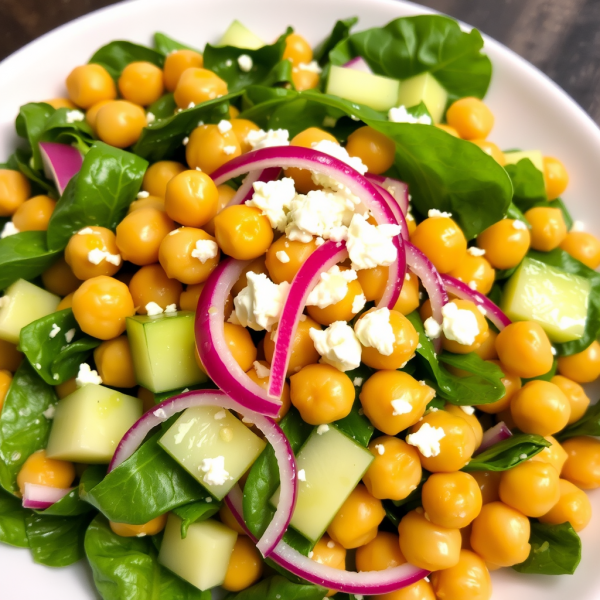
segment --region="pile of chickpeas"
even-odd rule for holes
[[[460,308],[474,313],[480,330],[471,346],[442,337],[443,349],[460,354],[472,352],[501,367],[506,394],[494,403],[478,406],[474,415],[448,403],[442,410],[426,410],[436,392],[400,369],[414,354],[420,337],[406,315],[418,309],[423,320],[431,316],[430,301],[421,302],[420,281],[409,273],[389,319],[395,336],[392,354],[385,356],[372,347],[362,347],[362,361],[376,372],[364,381],[360,394],[361,408],[379,433],[368,446],[375,457],[361,484],[352,492],[311,554],[314,561],[345,570],[347,551],[356,549],[355,561],[358,571],[384,570],[407,562],[435,573],[410,587],[380,597],[384,600],[485,600],[491,597],[489,570],[516,565],[529,556],[530,517],[554,524],[569,522],[579,532],[591,519],[591,505],[583,490],[600,487],[600,440],[581,436],[559,443],[553,436],[583,415],[590,401],[581,385],[600,377],[600,345],[595,341],[581,353],[558,359],[558,374],[549,381],[529,380],[549,372],[553,362],[552,345],[542,328],[534,322],[515,322],[496,334],[472,301],[452,299]],[[246,272],[264,273],[275,283],[290,282],[317,245],[315,239],[305,244],[276,234],[260,209],[243,205],[226,207],[236,192],[227,185],[216,186],[210,176],[221,164],[251,150],[247,134],[260,128],[232,108],[227,132],[215,125],[200,125],[191,134],[185,150],[187,164],[161,160],[147,168],[141,193],[115,231],[90,225],[71,237],[62,256],[41,277],[46,289],[62,297],[57,311],[70,307],[82,331],[103,341],[94,352],[94,363],[105,385],[135,390],[137,384],[124,322],[128,316],[145,313],[148,302],[194,312],[203,286],[223,255],[252,261],[233,288],[225,308],[225,320],[231,315],[234,297],[246,286]],[[91,64],[75,67],[66,80],[68,97],[48,101],[52,106],[85,109],[86,119],[101,141],[123,149],[134,144],[147,124],[146,107],[171,91],[181,110],[227,93],[227,83],[203,66],[203,56],[191,50],[178,50],[168,55],[163,69],[144,61],[127,65],[116,84],[102,65]],[[600,265],[600,242],[589,233],[568,231],[560,209],[536,206],[525,214],[532,228],[515,228],[513,219],[502,219],[478,235],[475,245],[486,253],[468,252],[466,236],[450,216],[432,216],[417,224],[409,214],[410,239],[442,273],[447,273],[486,295],[491,290],[496,270],[516,267],[531,248],[545,252],[559,247],[593,269]],[[326,308],[309,306],[295,333],[279,419],[294,405],[306,423],[316,425],[331,423],[349,415],[355,399],[355,384],[346,373],[320,361],[309,330],[352,319],[356,296],[377,302],[385,291],[388,267],[359,270],[344,299]],[[499,420],[524,432],[542,435],[552,444],[537,456],[503,473],[461,471],[481,444],[483,432]],[[0,170],[0,216],[9,216],[20,231],[46,230],[56,202],[47,196],[32,197],[28,180],[17,171]],[[480,100],[468,97],[451,104],[443,130],[473,143],[504,165],[504,154],[488,139],[494,115]],[[225,506],[219,512],[221,520],[239,533],[223,587],[235,592],[254,584],[263,574],[263,559]],[[234,358],[251,379],[266,389],[269,377],[259,376],[253,363],[269,366],[274,352],[273,331],[257,345],[244,327],[225,322],[225,338]],[[372,174],[381,174],[393,165],[394,142],[366,125],[350,135],[345,146],[350,155],[360,157]],[[42,449],[28,458],[17,478],[22,493],[26,482],[68,488],[82,468],[69,462],[48,459]],[[319,75],[296,67],[312,60],[312,49],[300,35],[289,35],[284,57],[292,61],[296,89],[317,87]],[[382,500],[403,501],[421,484],[424,470],[430,474],[422,488],[422,506],[402,517],[397,534],[378,529],[385,517]],[[444,430],[439,455],[427,457],[398,435],[415,432],[426,425]],[[0,341],[0,409],[22,356],[14,345]],[[544,157],[544,179],[549,200],[559,197],[569,178],[560,160]],[[113,532],[122,536],[159,533],[165,526],[166,514],[142,526],[110,522]],[[290,144],[307,148],[322,140],[339,142],[328,132],[312,127],[295,135]],[[291,167],[285,170],[301,194],[317,189],[309,171]],[[202,262],[191,254],[200,240],[217,241],[219,254]],[[92,263],[87,257],[94,248],[121,257],[120,261]],[[390,401],[401,396],[410,402],[411,411],[397,415]],[[75,390],[74,379],[55,387],[60,399]],[[153,393],[138,386],[146,411],[154,405]],[[284,249],[290,261],[283,263],[276,256]]]

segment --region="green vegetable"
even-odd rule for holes
[[[16,493],[18,489],[16,478],[19,471],[26,459],[37,450],[45,448],[50,429],[51,423],[43,414],[46,409],[57,401],[54,389],[43,381],[27,361],[23,361],[15,374],[5,400],[3,408],[0,414],[0,486],[10,493]]]
[[[584,414],[580,419],[569,425],[562,431],[555,436],[560,442],[574,437],[583,436],[589,436],[600,437],[600,402],[589,406]]]
[[[319,586],[307,584],[296,584],[283,577],[275,575],[264,580],[238,593],[231,593],[226,596],[224,600],[322,600],[327,593],[328,590]]]
[[[113,79],[118,79],[121,73],[126,66],[131,63],[140,61],[149,62],[161,68],[164,62],[164,56],[159,52],[150,48],[126,41],[114,41],[102,47],[94,53],[88,62],[99,64],[106,69]]]
[[[30,510],[23,508],[21,500],[6,492],[0,488],[0,542],[6,544],[24,548],[29,546],[25,528],[26,517],[31,514]]]
[[[174,115],[177,108],[172,92],[164,95],[159,99],[148,107],[148,112],[154,114],[157,119],[165,119]]]
[[[15,161],[20,172],[27,177],[31,184],[32,194],[46,194],[53,198],[57,198],[58,194],[54,184],[48,180],[42,172],[34,170],[31,166],[33,155],[31,149],[18,148],[13,154],[11,158],[14,157]]]
[[[133,455],[105,477],[99,484],[85,493],[84,498],[112,521],[133,524],[143,524],[177,507],[199,500],[207,495],[206,491],[157,444],[163,432],[159,430],[139,448]]]
[[[181,538],[186,539],[188,529],[191,524],[199,521],[203,521],[210,518],[220,510],[222,503],[214,501],[209,496],[210,502],[205,499],[201,500],[175,508],[172,512],[182,519],[181,530]]]
[[[28,141],[33,154],[32,157],[30,167],[35,170],[41,170],[43,166],[39,149],[38,143],[49,119],[55,112],[54,108],[48,104],[41,102],[39,103],[30,103],[26,104],[21,107],[15,123],[17,134]]]
[[[569,523],[564,523],[559,525],[545,524],[532,520],[530,537],[531,551],[526,561],[513,567],[517,572],[531,574],[558,575],[573,574],[579,564],[581,557],[581,541],[578,535]]]
[[[85,156],[80,172],[70,180],[51,217],[48,230],[48,245],[51,250],[63,250],[72,235],[82,228],[88,226],[101,226],[114,230],[126,214],[130,204],[135,198],[140,188],[147,165],[146,161],[131,153],[97,141]]]
[[[506,164],[505,169],[509,175],[512,182],[514,191],[513,202],[521,211],[525,212],[531,208],[541,203],[547,204],[548,201],[545,189],[544,176],[533,164],[529,158],[525,158],[514,164]]]
[[[339,43],[345,40],[349,37],[351,28],[358,22],[358,17],[351,17],[349,18],[337,21],[331,33],[314,51],[314,58],[321,66],[325,66],[329,59],[329,52]]]
[[[196,49],[181,43],[160,32],[156,32],[154,35],[154,42],[155,50],[165,57],[173,51],[185,49],[194,51],[200,53],[200,51]]]
[[[59,108],[48,119],[38,141],[45,141],[69,144],[74,144],[84,154],[88,151],[95,138],[95,134],[89,124],[85,120],[72,122],[67,121],[67,115],[73,110],[66,108]]]
[[[397,19],[382,27],[378,27],[355,33],[336,45],[329,55],[332,64],[343,65],[356,55],[363,57],[376,74],[402,80],[429,71],[448,92],[451,100],[467,96],[484,97],[491,79],[492,67],[489,57],[482,53],[483,39],[476,29],[464,33],[456,20],[439,15],[422,15]]]
[[[533,434],[518,434],[497,443],[473,457],[463,470],[468,472],[479,471],[503,471],[508,470],[529,459],[537,455],[547,447],[551,447],[551,443],[541,436]]]
[[[70,308],[49,315],[33,322],[21,330],[19,348],[25,354],[32,365],[38,364],[42,367],[36,371],[49,385],[57,385],[77,375],[80,364],[86,361],[93,349],[99,345],[102,341],[83,334]],[[66,341],[65,334],[74,329],[74,336],[71,342]],[[49,337],[55,325],[61,330],[53,337]]]
[[[91,490],[103,480],[107,472],[107,466],[98,464],[99,465],[91,465],[86,468],[80,478],[79,491],[80,498],[87,501],[86,496],[89,492]]]
[[[85,535],[85,552],[92,569],[95,584],[103,600],[122,600],[126,599],[145,600],[210,600],[211,592],[201,592],[185,582],[160,565],[157,560],[157,550],[153,542],[153,538],[121,537],[113,533],[105,517],[98,515],[90,524]]]
[[[0,239],[0,289],[4,289],[20,278],[31,280],[43,273],[55,261],[59,250],[48,250],[45,231],[26,231]]]

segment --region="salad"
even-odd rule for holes
[[[383,27],[354,32],[357,18],[342,19],[316,50],[290,28],[270,45],[235,20],[219,42],[200,51],[156,32],[152,48],[124,41],[112,41],[67,75],[65,97],[22,105],[14,125],[23,142],[0,168],[0,542],[30,549],[35,562],[59,568],[86,558],[102,599],[208,599],[217,587],[230,600],[266,600],[380,597],[384,600],[487,600],[493,597],[490,571],[506,567],[530,574],[574,574],[582,552],[578,533],[589,524],[592,508],[585,491],[600,487],[600,411],[581,386],[600,377],[600,242],[573,220],[560,197],[569,184],[565,165],[537,149],[502,150],[492,142],[494,116],[483,100],[493,72],[478,31],[463,32],[453,19],[431,15],[396,19]]]

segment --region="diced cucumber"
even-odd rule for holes
[[[435,124],[440,123],[444,115],[448,99],[448,94],[444,87],[428,72],[407,79],[401,81],[397,101],[397,105],[404,105],[406,108],[418,105],[421,101],[425,104]]]
[[[249,49],[254,50],[262,47],[266,44],[262,40],[240,22],[238,20],[234,20],[224,34],[219,43],[218,46],[231,46],[244,49]]]
[[[208,376],[198,367],[194,356],[195,352],[194,312],[181,311],[176,313],[168,313],[155,316],[139,315],[127,318],[127,331],[137,380],[139,384],[155,393],[193,386],[205,382]]]
[[[399,86],[399,81],[385,77],[339,66],[331,66],[327,84],[326,93],[335,95],[355,103],[363,104],[380,111],[386,111],[395,106],[397,101]]]
[[[532,150],[528,151],[510,151],[504,153],[505,161],[506,164],[516,164],[521,160],[527,158],[532,162],[535,167],[543,173],[544,169],[543,164],[543,156],[541,151],[537,150]]]
[[[59,297],[23,279],[19,279],[6,289],[4,296],[0,300],[0,339],[16,344],[18,343],[21,329],[32,322],[55,312],[60,301]]]
[[[67,460],[82,463],[109,463],[122,437],[128,430],[142,415],[142,400],[100,385],[87,384],[58,402],[47,447],[48,458]]]
[[[238,534],[234,531],[221,523],[211,519],[191,524],[188,529],[185,539],[181,538],[181,519],[175,515],[170,513],[168,519],[161,545],[158,560],[161,564],[192,585],[203,591],[220,585],[224,582],[231,556]]]
[[[297,456],[297,468],[300,475],[298,483],[298,494],[295,508],[290,525],[311,541],[316,542],[323,534],[345,501],[361,479],[374,458],[370,451],[357,443],[333,426],[329,426],[328,431],[319,434],[316,427]],[[277,507],[279,499],[279,488],[271,499],[271,503]]]
[[[532,320],[538,323],[547,333],[551,341],[559,343],[578,339],[583,336],[586,322],[591,286],[589,280],[530,258],[525,258],[518,269],[507,282],[503,294],[501,307],[511,320]]]
[[[220,500],[227,494],[239,479],[248,469],[267,444],[251,431],[229,412],[218,407],[195,407],[186,410],[160,439],[159,444],[215,497]],[[222,468],[227,472],[225,484],[216,484],[211,481],[211,473],[201,470],[209,466],[206,462],[217,458],[223,462]]]

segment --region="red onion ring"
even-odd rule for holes
[[[408,228],[405,217],[400,207],[390,192],[389,192],[379,184],[375,184],[376,189],[379,191],[381,195],[388,205],[395,217],[396,222],[401,228],[401,236],[405,241],[409,241],[409,235]]]
[[[400,207],[404,215],[408,214],[409,200],[409,194],[408,185],[401,181],[380,175],[377,175],[368,173],[364,176],[372,183],[377,184],[390,193]]]
[[[280,541],[288,526],[295,506],[297,494],[297,478],[295,457],[286,436],[276,423],[260,414],[248,409],[219,390],[195,390],[167,399],[143,415],[126,433],[119,443],[108,470],[109,473],[121,464],[139,448],[150,431],[176,414],[188,408],[202,406],[216,406],[238,412],[251,421],[264,435],[267,440],[273,447],[280,471],[281,491],[280,500],[273,519],[258,542],[257,547],[264,557],[269,556]]]
[[[343,65],[344,68],[348,68],[354,70],[360,71],[366,73],[373,74],[372,70],[366,61],[362,57],[358,56],[349,61]]]
[[[83,163],[83,159],[81,154],[78,149],[66,144],[51,142],[40,142],[39,146],[45,174],[48,178],[53,180],[60,195],[62,195],[68,183],[73,176],[79,172]]]
[[[481,443],[475,454],[479,454],[493,445],[509,438],[513,435],[511,431],[505,423],[501,421],[493,427],[487,430],[483,435]]]
[[[222,210],[227,207],[244,204],[246,202],[251,199],[254,193],[253,184],[258,181],[261,182],[268,182],[277,179],[281,170],[282,169],[274,167],[268,169],[253,171],[249,172],[231,200]]]
[[[36,510],[44,510],[60,500],[71,492],[75,488],[59,488],[43,485],[34,484],[26,482],[23,497],[23,507]]]

